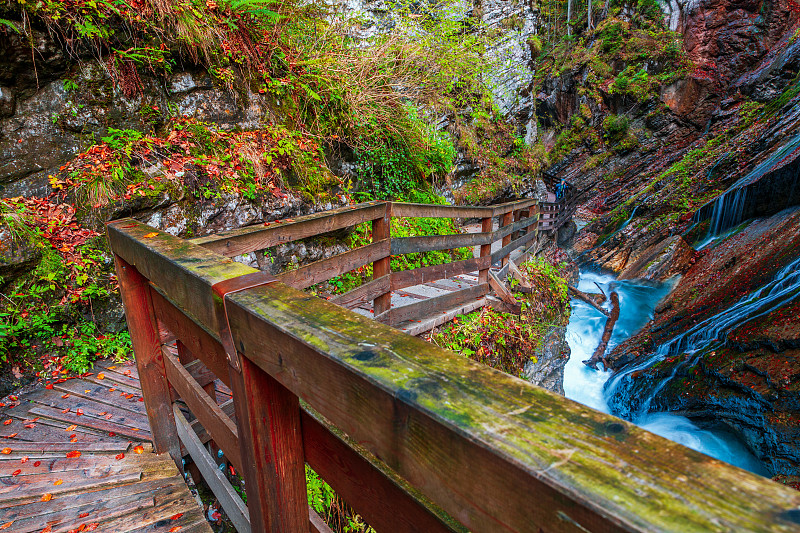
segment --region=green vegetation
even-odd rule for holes
[[[528,361],[536,362],[546,336],[553,328],[566,326],[569,320],[570,312],[567,281],[564,277],[564,264],[554,265],[544,259],[538,258],[522,264],[520,268],[531,282],[532,293],[517,296],[522,306],[521,315],[499,312],[489,307],[458,317],[431,333],[428,340],[443,348],[450,349],[483,364],[513,375],[521,376]],[[518,280],[511,280],[512,291],[518,284]]]
[[[335,532],[350,533],[374,533],[374,529],[364,523],[363,518],[359,515],[336,494],[333,489],[310,468],[307,464],[305,468],[308,503],[326,522]]]

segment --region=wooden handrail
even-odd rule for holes
[[[386,499],[397,489],[409,497],[403,503],[434,525],[430,530],[452,530],[458,528],[428,505],[438,507],[471,531],[795,531],[800,493],[705,456],[611,416],[596,411],[314,297],[277,281],[228,296],[228,317],[241,372],[230,366],[218,377],[231,383],[252,531],[308,531],[311,525],[303,487],[303,463],[307,458],[323,464],[363,456],[348,441],[364,447],[382,467],[369,466],[369,484],[376,484]],[[165,367],[153,364],[160,339],[156,332],[167,329],[217,374],[222,358],[212,285],[256,270],[130,219],[108,224],[109,241],[118,261],[118,272],[157,452],[173,451],[176,433]],[[374,502],[358,495],[369,491],[356,470],[345,467],[328,471],[333,486],[359,501],[349,501],[368,522],[391,524],[392,501]],[[335,455],[305,452],[322,444],[307,428],[300,399],[346,436]],[[411,532],[416,524],[404,524],[394,530]],[[166,305],[172,308],[171,316],[158,311]],[[169,419],[155,419],[168,411]]]

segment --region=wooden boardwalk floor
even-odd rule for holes
[[[151,437],[135,365],[99,361],[91,375],[80,378],[50,381],[40,388],[14,397],[0,406],[0,529],[21,533],[89,531],[120,532],[212,532],[201,509],[169,455],[152,453]]]

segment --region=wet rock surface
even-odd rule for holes
[[[622,414],[636,412],[653,392],[658,391],[649,407],[653,411],[672,411],[709,424],[720,424],[737,433],[772,474],[797,475],[800,468],[800,305],[797,289],[789,291],[781,300],[766,300],[751,319],[745,318],[711,336],[696,353],[685,342],[645,369],[634,372],[616,393],[613,402]],[[638,334],[613,350],[609,357],[613,370],[622,371],[645,360],[661,345],[682,335],[741,301],[772,280],[800,255],[800,209],[750,223],[745,229],[700,253],[697,260],[666,299],[657,307],[654,319]]]

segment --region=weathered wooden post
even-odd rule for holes
[[[513,212],[510,211],[502,215],[500,227],[505,227],[513,223]],[[504,236],[502,242],[502,247],[504,247],[510,243],[512,238],[511,234]],[[508,259],[510,254],[506,254],[506,255],[502,257],[502,266],[504,266],[508,263]]]
[[[386,210],[383,217],[372,220],[372,241],[377,242],[385,239],[389,239],[391,235],[391,226],[392,206],[391,202],[386,202]],[[389,291],[376,297],[373,302],[373,311],[375,317],[391,308],[391,286]],[[391,255],[373,262],[373,279],[377,279],[391,273]]]
[[[486,217],[482,219],[481,233],[490,233],[493,229],[493,217]],[[479,270],[479,283],[488,283],[488,274],[490,265],[487,264],[486,267]],[[488,258],[491,254],[491,242],[488,244],[481,245],[480,250],[480,258]]]
[[[161,350],[161,341],[157,327],[148,280],[134,267],[115,255],[116,272],[138,370],[146,410],[153,438],[154,449],[156,453],[169,453],[179,469],[183,471],[179,440],[173,414],[171,397]]]
[[[226,295],[246,290],[276,281],[269,273],[261,271],[217,283],[212,287],[220,340],[227,356],[230,384],[233,395],[241,460],[241,473],[245,479],[251,532],[306,532],[309,527],[308,503],[306,493],[299,399],[265,371],[241,354],[234,345],[226,305]]]

